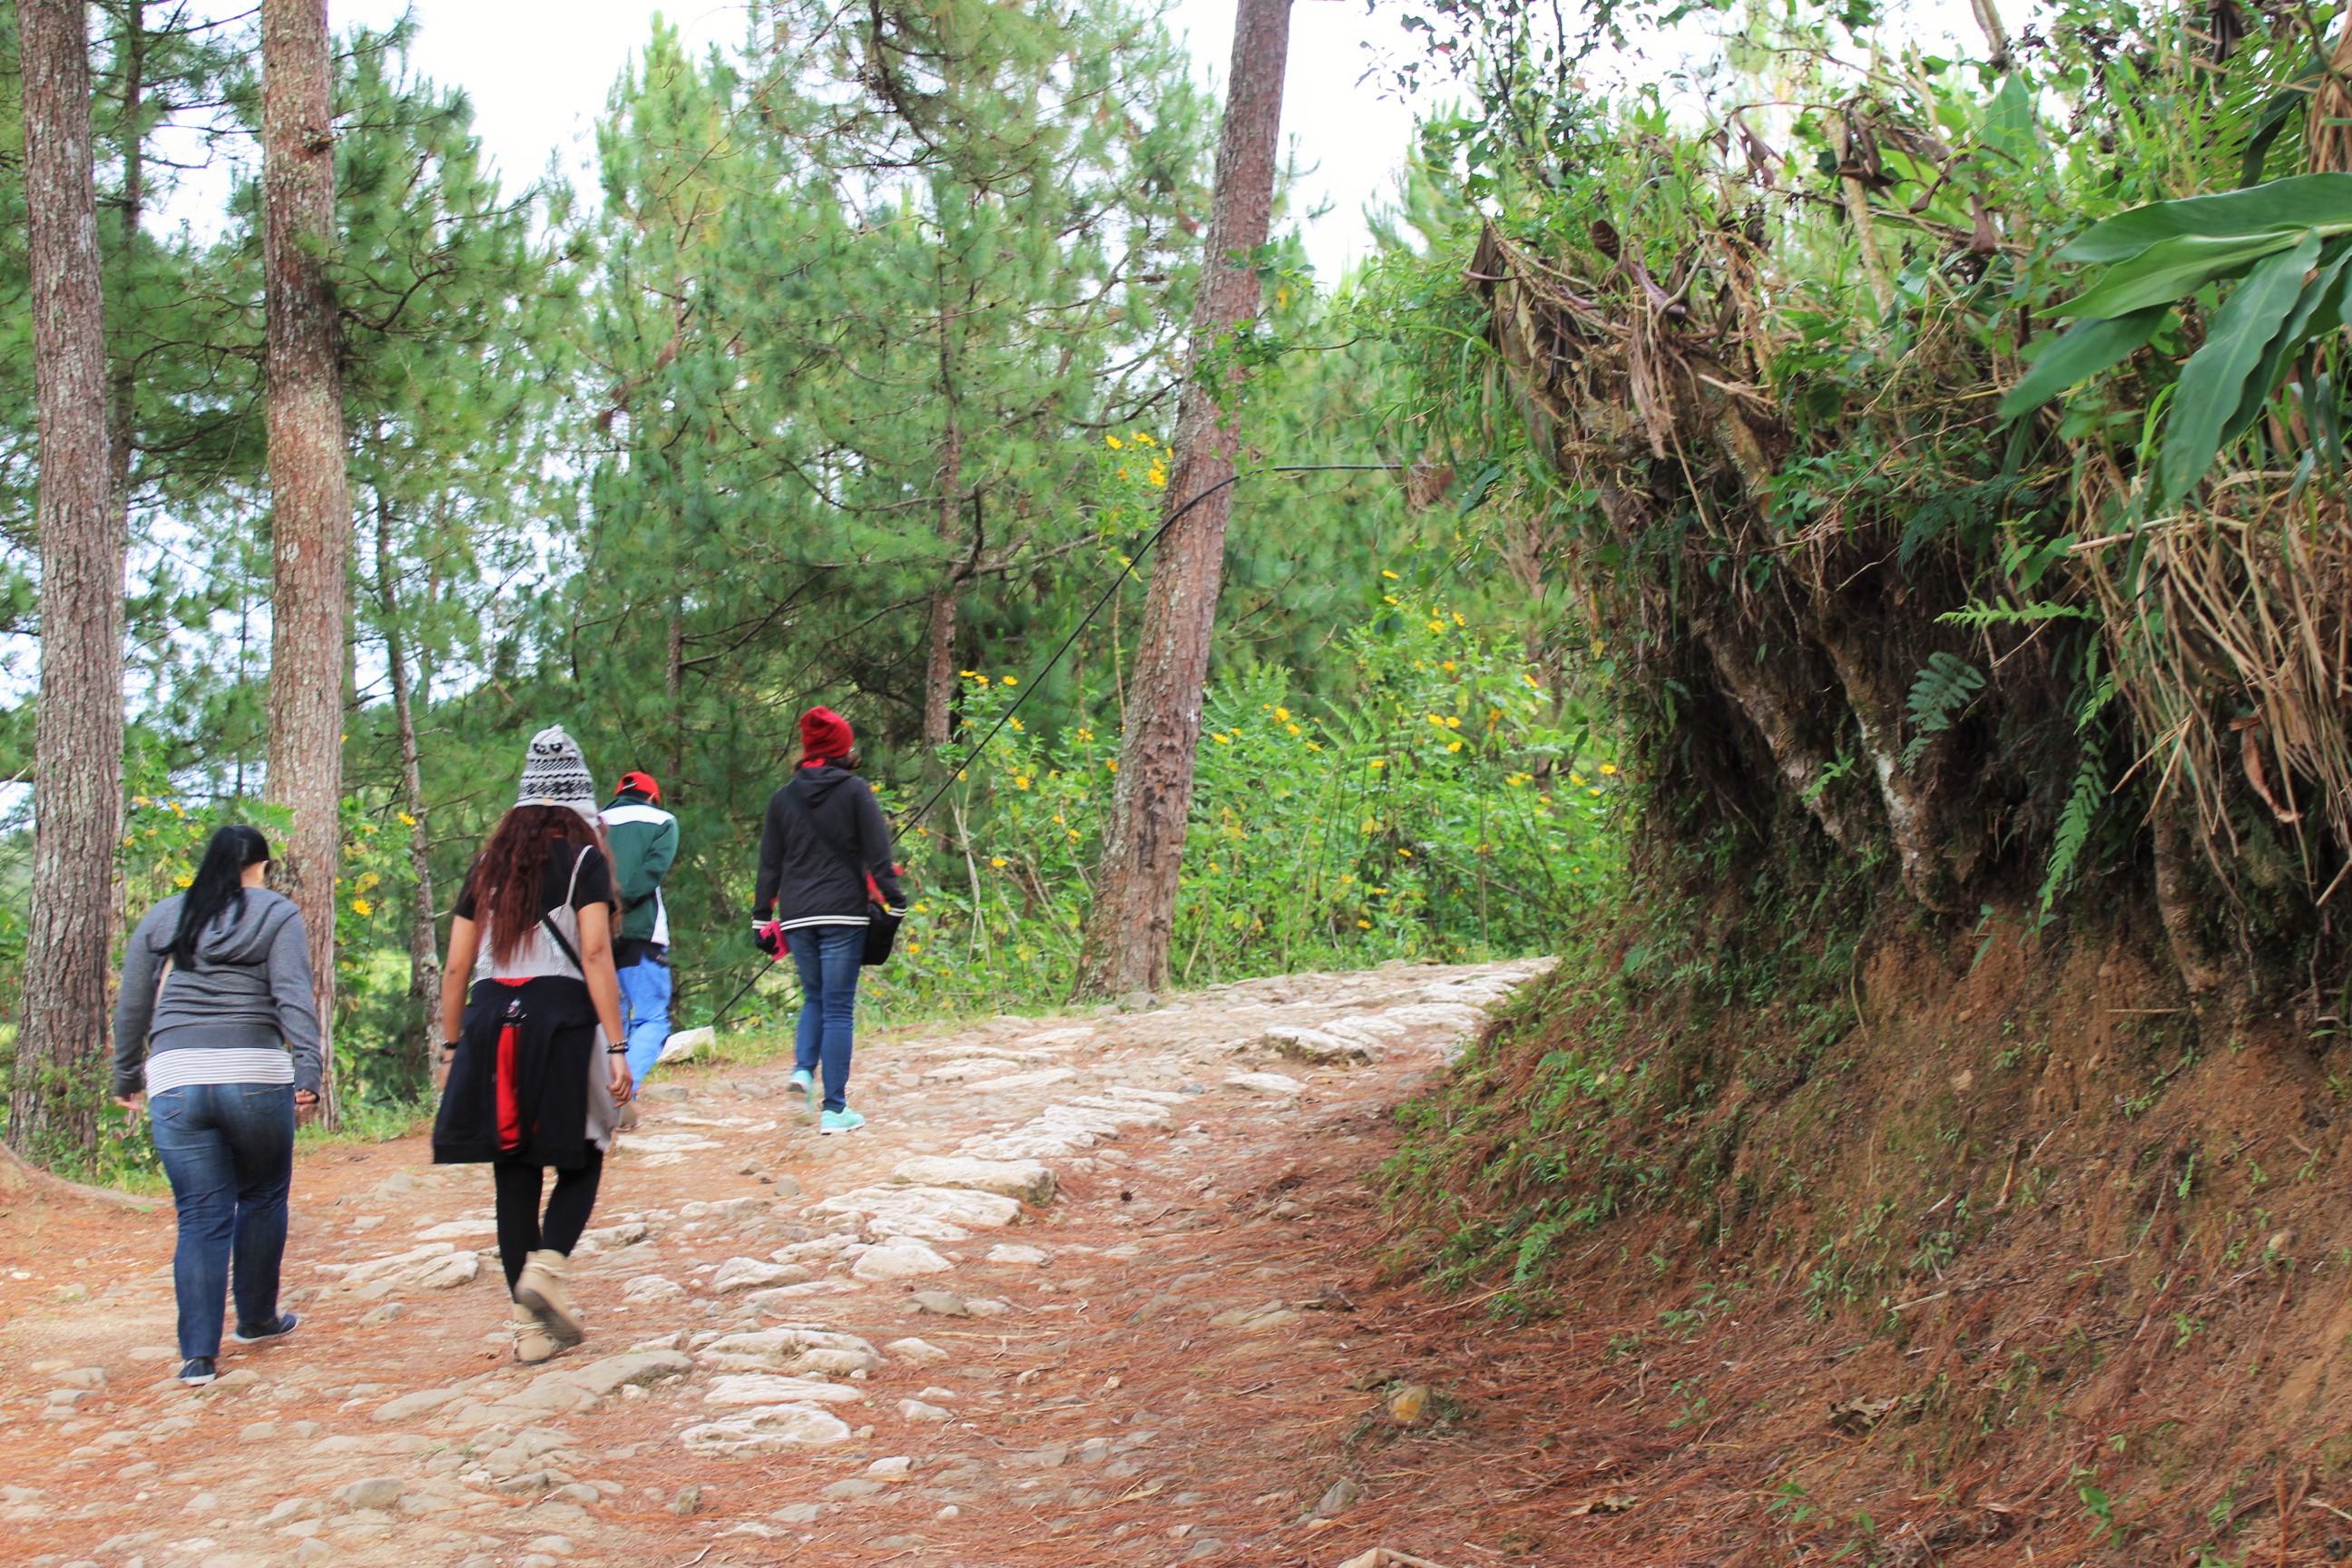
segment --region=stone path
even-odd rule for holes
[[[818,1139],[775,1068],[667,1070],[608,1169],[596,1221],[573,1264],[588,1342],[540,1369],[509,1360],[484,1169],[431,1167],[424,1139],[310,1152],[299,1164],[287,1283],[304,1326],[286,1344],[227,1351],[219,1384],[190,1392],[173,1380],[170,1218],[28,1200],[0,1216],[0,1429],[8,1460],[0,1504],[8,1563],[130,1568],[257,1568],[278,1564],[961,1564],[1342,1563],[1386,1543],[1360,1533],[1369,1497],[1414,1483],[1365,1473],[1351,1441],[1442,1405],[1357,1303],[1370,1286],[1376,1205],[1361,1177],[1386,1151],[1386,1109],[1538,963],[1465,968],[1409,967],[1245,983],[1112,1017],[1015,1019],[862,1044],[852,1099],[873,1121],[860,1134]]]

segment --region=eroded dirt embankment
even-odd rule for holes
[[[1622,1483],[1572,1538],[1550,1520],[1549,1550],[1605,1550],[1641,1564],[2322,1563],[2352,1559],[2352,1205],[2344,1197],[2352,1053],[2312,994],[2194,1003],[2182,991],[2154,919],[2070,939],[2010,915],[1973,931],[1890,933],[1870,942],[1859,965],[1826,983],[1706,996],[1701,981],[1657,990],[1633,1013],[1603,963],[1544,982],[1521,1025],[1461,1064],[1444,1097],[1452,1148],[1423,1238],[1486,1221],[1490,1243],[1549,1216],[1617,1206],[1622,1217],[1549,1234],[1536,1276],[1553,1294],[1549,1331],[1574,1350],[1492,1389],[1578,1411],[1561,1433],[1591,1464],[1568,1489]]]

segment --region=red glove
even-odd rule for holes
[[[788,944],[780,921],[771,919],[763,921],[755,920],[752,923],[752,940],[756,947],[773,960],[781,960],[787,951]]]

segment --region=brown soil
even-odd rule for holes
[[[1518,1498],[1483,1515],[1516,1519],[1547,1561],[1738,1566],[1840,1561],[1885,1564],[2311,1564],[2352,1558],[2352,1210],[2341,1197],[2348,1068],[2325,1017],[2247,1004],[2195,1012],[2161,961],[2160,931],[2069,942],[2028,940],[2014,918],[1945,943],[1916,933],[1880,943],[1852,990],[1864,1018],[1807,1070],[1789,1065],[1801,1024],[1786,998],[1694,1022],[1676,1006],[1622,1034],[1621,1072],[1648,1061],[1717,1089],[1658,1115],[1610,1120],[1606,1148],[1664,1173],[1674,1198],[1557,1243],[1547,1279],[1561,1310],[1547,1327],[1465,1340],[1452,1385],[1485,1397],[1472,1407],[1481,1443],[1519,1436]],[[1492,1116],[1452,1173],[1456,1193],[1529,1135],[1524,1107],[1542,1089],[1544,1053],[1601,1037],[1601,1009],[1623,1005],[1608,989],[1561,974],[1453,1102]],[[1539,1196],[1571,1204],[1596,1184],[1597,1158]],[[1483,1202],[1491,1214],[1538,1191],[1525,1184]]]

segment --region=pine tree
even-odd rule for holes
[[[345,655],[345,575],[352,521],[345,469],[340,325],[330,263],[335,247],[333,78],[325,0],[263,0],[262,12],[265,265],[268,324],[268,447],[274,553],[268,798],[291,808],[292,829],[278,880],[305,916],[328,1064],[321,1105],[329,1126],[337,1122],[332,1040]]]
[[[105,1054],[113,856],[121,817],[123,539],[110,501],[105,329],[96,211],[86,8],[79,0],[26,0],[19,5],[32,327],[38,425],[41,670],[35,777],[35,851],[9,1142],[18,1152],[87,1153],[95,1147],[100,1066]]]
[[[1290,0],[1241,0],[1202,279],[1194,306],[1191,367],[1179,414],[1163,535],[1153,567],[1121,750],[1119,773],[1088,926],[1078,993],[1097,995],[1164,989],[1169,978],[1169,949],[1232,497],[1236,440],[1230,416],[1220,405],[1239,389],[1239,365],[1219,356],[1256,313],[1261,300],[1255,255],[1266,240],[1272,209]]]

